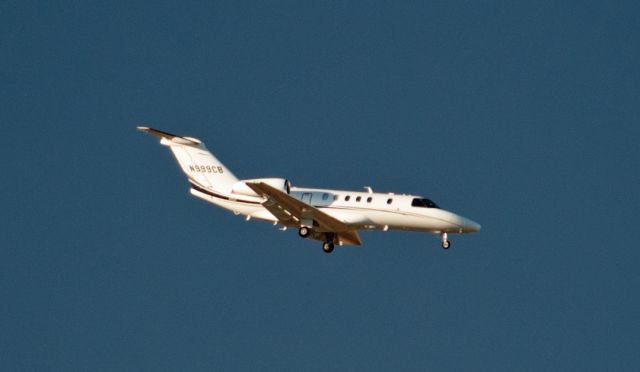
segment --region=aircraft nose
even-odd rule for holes
[[[446,214],[443,215],[443,220],[447,220],[451,226],[449,231],[453,232],[454,231],[458,233],[472,233],[480,231],[481,225],[474,221],[465,217],[456,214],[451,212],[445,211],[441,212]]]
[[[479,232],[481,229],[481,225],[476,222],[466,218],[464,218],[463,228],[464,232]]]

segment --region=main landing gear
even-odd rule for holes
[[[325,242],[322,244],[322,248],[325,253],[329,253],[333,252],[334,248],[334,243],[332,242]]]
[[[448,239],[448,234],[445,232],[444,232],[440,234],[441,246],[445,250],[450,248],[450,242]]]
[[[322,244],[322,250],[326,253],[331,253],[334,249],[333,234],[325,233],[319,236],[317,232],[312,236],[316,239],[323,236],[326,240]],[[311,236],[312,232],[311,228],[304,226],[300,227],[298,232],[299,236],[303,238],[307,238]]]
[[[311,229],[305,226],[303,226],[299,228],[299,236],[303,238],[305,238],[309,236],[311,232]]]

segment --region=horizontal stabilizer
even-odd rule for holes
[[[172,134],[156,129],[143,126],[138,126],[137,128],[138,130],[155,136],[161,138],[165,138],[175,143],[185,145],[194,145],[199,146],[202,142],[199,140],[194,138],[188,137],[183,137]]]

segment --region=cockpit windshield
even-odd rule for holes
[[[412,206],[415,207],[434,208],[439,208],[434,202],[428,199],[422,198],[414,198],[412,202]]]

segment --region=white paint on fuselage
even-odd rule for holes
[[[438,208],[416,207],[411,205],[413,199],[422,197],[413,195],[402,195],[387,193],[375,193],[341,190],[291,187],[290,196],[310,204],[337,219],[359,230],[392,230],[415,231],[439,233],[443,232],[452,233],[462,233],[479,231],[480,227],[477,223],[451,212]],[[263,198],[226,193],[219,197],[211,196],[196,190],[192,189],[191,194],[235,213],[270,222],[277,222],[276,218],[260,204]]]

